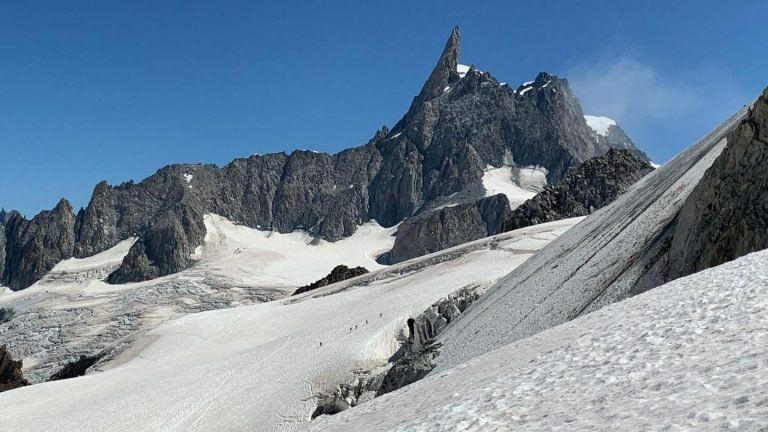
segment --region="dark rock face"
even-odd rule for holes
[[[22,362],[20,361],[13,360],[10,354],[7,350],[5,346],[0,346],[0,392],[2,392],[24,386],[29,384],[22,374]]]
[[[503,222],[509,213],[509,202],[506,196],[501,193],[493,196],[466,203],[435,210],[415,216],[404,221],[398,228],[395,243],[393,248],[386,258],[389,263],[396,263],[488,236],[499,233]]]
[[[669,280],[686,275],[727,262],[752,252],[768,248],[768,163],[768,89],[766,89],[752,107],[747,116],[727,137],[727,146],[709,169],[685,202],[677,219],[669,249]]]
[[[514,210],[504,222],[502,231],[509,231],[533,225],[572,217],[585,216],[611,203],[622,193],[641,178],[654,169],[646,160],[638,158],[634,152],[611,149],[604,155],[588,160],[574,170],[558,183],[547,187],[543,191]]]
[[[350,268],[344,265],[338,265],[325,277],[311,284],[298,288],[293,295],[299,294],[319,288],[365,274],[369,272],[365,267],[358,267]]]
[[[10,218],[14,213],[13,211],[9,212],[7,212],[4,208],[0,208],[0,225],[4,225]]]
[[[102,354],[97,354],[92,356],[82,356],[78,359],[66,365],[60,370],[54,374],[49,379],[49,381],[53,381],[78,377],[85,375],[87,370],[99,361],[104,355]]]
[[[636,147],[634,145],[632,141],[626,133],[619,125],[615,124],[608,127],[607,136],[597,135],[597,139],[603,142],[603,144],[615,149],[624,150],[631,152],[639,159],[643,161],[649,161],[648,156],[642,151]]]
[[[29,221],[18,214],[13,215],[5,226],[5,263],[3,271],[2,283],[15,290],[27,287],[42,277],[60,261],[72,257],[74,245],[74,233],[75,219],[70,203],[62,199],[53,210],[42,212]]]
[[[547,168],[550,182],[559,180],[570,168],[607,151],[613,144],[596,138],[583,119],[583,113],[566,80],[542,72],[533,83],[515,90],[473,67],[458,73],[459,31],[454,29],[433,71],[406,114],[391,131],[384,127],[365,145],[332,155],[305,151],[271,154],[236,160],[221,168],[211,165],[170,165],[139,183],[128,182],[118,186],[96,185],[90,204],[75,217],[65,211],[41,213],[30,222],[20,217],[10,217],[6,230],[3,282],[15,290],[25,288],[40,278],[61,258],[91,256],[133,236],[139,239],[121,266],[108,280],[114,283],[140,281],[183,270],[191,264],[190,254],[200,245],[205,232],[202,215],[213,212],[242,225],[285,232],[301,229],[332,242],[352,234],[358,225],[372,219],[389,228],[454,193],[482,190],[481,181],[485,167],[513,163],[520,166],[537,165]]]
[[[0,308],[0,324],[2,324],[8,322],[14,318],[15,316],[15,312],[13,309],[9,308]]]
[[[376,395],[377,397],[391,392],[406,386],[420,380],[428,375],[435,367],[434,360],[439,354],[439,344],[429,344],[421,348],[417,351],[407,353],[393,365],[385,377],[379,390]]]
[[[384,377],[375,396],[380,396],[408,385],[423,378],[436,367],[434,362],[439,354],[440,343],[434,343],[435,338],[454,320],[460,316],[471,304],[478,300],[483,293],[476,287],[471,286],[459,290],[432,305],[415,319],[409,320],[408,324],[410,335],[402,349],[400,357],[395,360],[392,366]]]

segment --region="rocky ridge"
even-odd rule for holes
[[[382,259],[389,263],[396,263],[488,236],[499,233],[503,221],[509,213],[509,202],[506,196],[501,193],[493,196],[466,203],[451,205],[406,219],[398,228],[395,243],[392,250]]]
[[[317,281],[297,289],[292,295],[297,295],[306,292],[348,279],[366,274],[369,272],[366,268],[360,266],[351,268],[344,265],[338,265],[325,277]]]
[[[546,167],[550,183],[561,179],[570,168],[615,146],[625,147],[630,144],[601,139],[586,124],[581,109],[566,80],[541,72],[535,80],[516,89],[497,81],[491,74],[459,65],[459,32],[456,27],[451,34],[435,68],[403,118],[391,130],[382,127],[367,144],[332,155],[307,151],[258,155],[234,161],[222,168],[211,165],[170,165],[139,183],[129,182],[113,187],[104,182],[97,184],[89,205],[74,216],[70,204],[63,200],[54,210],[42,213],[29,220],[17,215],[10,218],[5,228],[5,256],[0,283],[18,291],[37,281],[61,259],[86,257],[105,250],[130,237],[139,237],[122,265],[108,280],[113,283],[140,281],[177,272],[191,265],[191,256],[205,234],[203,215],[212,212],[249,227],[287,232],[300,229],[327,240],[336,240],[351,235],[357,226],[372,219],[389,228],[432,204],[464,191],[482,190],[481,181],[485,167],[510,163],[521,166],[536,165]]]
[[[745,119],[728,135],[726,147],[701,180],[684,204],[676,221],[669,246],[666,280],[671,280],[722,264],[753,252],[768,248],[768,172],[765,168],[768,164],[768,87],[750,109]]]
[[[654,169],[651,165],[628,150],[611,149],[606,154],[589,160],[576,168],[558,183],[547,187],[540,193],[512,211],[504,220],[502,230],[509,231],[541,223],[573,217],[588,215],[612,202],[628,188]]]

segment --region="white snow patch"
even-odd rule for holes
[[[661,167],[663,165],[655,163],[651,161],[650,164],[654,169]]]
[[[115,367],[79,378],[51,382],[18,389],[1,394],[3,411],[14,415],[1,415],[4,430],[123,431],[128,424],[132,430],[173,430],[196,431],[240,430],[291,431],[306,427],[315,405],[314,394],[352,379],[352,369],[380,366],[397,350],[396,336],[403,331],[407,319],[420,313],[439,298],[468,285],[488,286],[582,219],[578,218],[523,229],[453,248],[449,260],[433,258],[445,251],[422,258],[424,265],[405,262],[371,275],[334,285],[285,300],[188,315],[149,332],[138,341],[134,357]],[[206,260],[219,256],[236,270],[232,262],[240,259],[270,272],[283,265],[293,279],[320,269],[320,261],[335,265],[344,262],[346,257],[360,257],[360,252],[393,231],[369,223],[359,228],[350,242],[338,246],[322,243],[318,246],[306,246],[307,236],[299,234],[270,235],[231,224],[219,216],[208,215],[205,222],[210,231],[205,248],[215,246]],[[232,253],[237,241],[251,249],[259,245],[261,252]],[[321,273],[326,274],[330,267],[324,266]]]
[[[533,81],[527,81],[522,84],[522,86],[531,86],[535,81],[531,80]]]
[[[551,82],[551,81],[552,80],[548,81],[543,85],[540,88],[542,89],[547,87]]]
[[[532,86],[528,86],[530,87],[526,87],[519,91],[521,92],[517,93],[522,96],[523,95],[525,94],[533,88]]]
[[[529,199],[533,198],[546,184],[546,169],[539,167],[534,167],[518,168],[507,165],[498,168],[488,165],[483,175],[482,182],[486,192],[486,196],[490,196],[502,193],[507,196],[512,209],[517,207]]]
[[[191,182],[194,176],[192,175],[194,174],[184,173],[183,176],[186,182],[189,183]]]
[[[389,139],[394,139],[398,137],[402,134],[402,132],[398,132],[398,133],[390,137]]]
[[[765,360],[768,356],[768,251],[763,251],[665,285],[499,349],[337,415],[314,422],[311,430],[336,431],[505,431],[678,430],[682,431],[713,430],[759,430],[765,423],[768,413],[764,404],[768,394],[768,376],[765,372]]]
[[[608,135],[609,128],[616,125],[616,122],[614,120],[607,117],[584,115],[587,125],[599,135],[605,137]]]
[[[446,86],[444,89],[444,93],[445,93],[451,90],[451,87],[450,86]]]
[[[137,239],[136,236],[122,241],[110,249],[86,258],[72,258],[61,261],[55,265],[49,274],[62,273],[79,273],[86,272],[90,270],[105,268],[115,266],[119,266]]]
[[[462,79],[466,74],[467,74],[471,67],[466,65],[461,64],[457,64],[457,72]]]
[[[376,262],[376,258],[392,248],[397,227],[383,228],[374,221],[359,226],[351,236],[335,242],[316,239],[304,231],[283,234],[273,231],[263,231],[235,224],[220,216],[209,214],[204,217],[207,232],[202,249],[194,255],[200,260],[195,268],[217,274],[226,273],[237,275],[238,280],[249,285],[267,287],[298,287],[315,281],[326,275],[335,265],[362,266],[371,271],[386,267]]]

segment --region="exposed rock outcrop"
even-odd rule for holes
[[[623,129],[617,124],[613,124],[608,127],[606,132],[604,135],[596,134],[599,141],[603,141],[603,144],[615,149],[629,151],[639,159],[648,162],[649,160],[648,156],[642,151],[636,147]]]
[[[670,280],[727,262],[752,252],[768,248],[768,87],[750,109],[747,117],[727,136],[727,145],[685,202],[678,217],[670,244],[667,280]]]
[[[361,371],[355,372],[355,379],[351,382],[338,385],[333,390],[326,394],[319,394],[314,396],[318,399],[317,407],[310,418],[314,419],[321,415],[333,415],[372,399],[376,396],[376,390],[380,388],[383,375],[380,370],[376,369],[372,371]]]
[[[288,232],[300,229],[333,242],[352,234],[357,226],[372,219],[388,228],[455,193],[480,190],[485,167],[507,163],[546,167],[549,183],[561,179],[570,168],[607,151],[614,144],[597,138],[587,125],[581,109],[566,80],[541,72],[534,81],[515,90],[486,73],[459,65],[459,30],[454,28],[434,70],[405,115],[391,131],[382,127],[366,145],[332,155],[305,150],[238,159],[221,168],[211,165],[170,165],[139,183],[128,182],[118,186],[97,185],[89,205],[74,218],[66,211],[42,213],[29,222],[20,217],[11,217],[6,228],[6,255],[2,281],[16,291],[32,284],[62,258],[92,256],[131,236],[140,238],[119,269],[108,280],[114,283],[140,281],[183,270],[191,264],[191,254],[204,238],[203,214],[212,212],[249,227]]]
[[[6,307],[2,307],[4,308],[0,308],[0,324],[6,323],[7,322],[11,320],[15,317],[15,312],[12,308]]]
[[[338,282],[365,274],[369,272],[365,267],[357,266],[359,267],[350,268],[344,265],[338,265],[325,277],[308,285],[298,288],[293,295],[299,294],[319,288]]]
[[[457,318],[473,303],[479,299],[485,290],[475,286],[470,286],[459,290],[434,304],[417,317],[408,321],[409,336],[393,364],[384,377],[377,391],[376,396],[380,396],[408,385],[423,378],[435,368],[435,360],[439,354],[439,344],[434,343],[435,339],[451,322]]]
[[[19,360],[13,360],[10,353],[7,350],[5,346],[0,346],[0,392],[2,392],[27,385],[29,384],[22,374],[22,362]]]
[[[86,374],[87,370],[97,363],[100,359],[104,357],[104,352],[90,356],[82,355],[78,359],[67,364],[49,378],[49,381],[53,381],[78,377]]]
[[[3,208],[0,208],[0,225],[4,225],[11,216],[15,213],[14,211],[8,212]]]
[[[588,215],[612,202],[629,187],[654,169],[651,165],[628,150],[619,150],[611,149],[606,154],[591,159],[576,168],[557,184],[546,187],[543,191],[514,210],[504,221],[502,231],[509,231],[541,223],[568,218]]]
[[[42,212],[29,221],[17,213],[10,218],[5,225],[5,261],[1,282],[15,290],[27,287],[39,279],[55,266],[59,261],[72,257],[75,240],[74,236],[75,218],[71,206],[68,201],[62,199],[53,210]]]
[[[415,216],[404,221],[398,228],[393,249],[384,257],[388,263],[396,263],[488,236],[499,233],[503,222],[509,213],[509,202],[506,196],[501,193],[493,196],[466,203],[445,207]]]

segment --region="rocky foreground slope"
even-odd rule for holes
[[[64,199],[51,211],[44,212],[29,220],[17,214],[10,216],[0,236],[4,257],[0,265],[0,283],[14,290],[24,289],[45,275],[57,262],[71,257],[84,258],[106,250],[131,237],[139,237],[121,266],[108,279],[113,283],[146,280],[184,270],[192,263],[192,256],[206,234],[202,215],[212,212],[249,227],[286,233],[300,228],[322,239],[337,240],[351,235],[358,226],[372,219],[388,228],[426,208],[473,201],[485,196],[482,181],[487,166],[542,166],[548,182],[558,181],[573,167],[616,146],[638,152],[616,125],[609,129],[610,133],[597,133],[587,125],[581,109],[566,80],[544,73],[515,89],[476,68],[459,64],[459,31],[454,29],[434,70],[402,119],[390,130],[382,127],[367,144],[332,155],[307,151],[261,155],[236,160],[221,168],[211,165],[170,165],[139,183],[128,182],[117,186],[98,183],[88,206],[76,213]]]
[[[309,430],[318,431],[554,431],[663,431],[674,430],[719,431],[763,431],[768,417],[768,376],[765,372],[768,348],[768,284],[766,280],[768,253],[763,251],[676,281],[478,357],[457,368],[440,372],[402,389],[335,416],[317,419]]]

